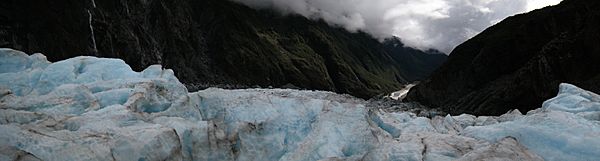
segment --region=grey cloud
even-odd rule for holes
[[[298,14],[313,19],[322,19],[332,25],[343,27],[352,32],[363,31],[381,40],[388,37],[397,36],[407,45],[421,49],[433,48],[448,53],[456,46],[492,25],[509,16],[536,8],[557,3],[561,0],[233,0],[254,8],[267,9],[274,9],[284,14]]]

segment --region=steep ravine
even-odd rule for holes
[[[178,78],[187,84],[198,84],[202,87],[211,85],[224,84],[251,86],[257,85],[267,87],[296,86],[300,88],[326,90],[347,93],[364,98],[399,89],[406,83],[424,78],[445,61],[446,56],[433,51],[425,52],[406,47],[397,40],[391,39],[382,43],[364,33],[352,33],[340,28],[332,27],[321,21],[312,21],[303,17],[291,15],[285,16],[266,10],[257,11],[248,7],[224,0],[184,0],[162,1],[155,0],[141,1],[117,0],[112,1],[102,0],[9,0],[0,4],[0,47],[7,47],[33,53],[48,53],[48,60],[55,61],[81,55],[90,55],[123,59],[138,72],[148,65],[161,64],[175,71]]]

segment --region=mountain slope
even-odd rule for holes
[[[594,92],[600,92],[600,39],[600,2],[596,1],[572,0],[565,0],[559,5],[538,10],[525,14],[513,16],[486,30],[480,34],[457,47],[451,54],[447,62],[429,78],[421,84],[414,87],[407,97],[407,101],[416,101],[429,106],[438,107],[454,114],[466,112],[481,115],[496,115],[501,114],[513,108],[517,108],[525,112],[540,106],[544,100],[550,98],[558,91],[557,87],[560,82],[568,82],[590,90]]]
[[[88,55],[121,58],[138,71],[151,64],[162,64],[166,67],[174,69],[178,77],[187,84],[223,84],[272,86],[279,87],[291,84],[303,88],[335,91],[350,94],[364,98],[401,88],[403,84],[424,78],[445,60],[447,56],[440,54],[427,54],[421,51],[405,47],[392,40],[384,44],[363,33],[350,33],[340,28],[332,27],[321,21],[313,21],[297,16],[281,16],[271,11],[257,11],[245,6],[222,0],[126,1],[29,0],[25,1],[11,0],[0,5],[0,46],[13,48],[29,52],[58,53],[46,56],[53,61],[60,60],[79,55]]]

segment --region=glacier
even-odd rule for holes
[[[389,110],[384,107],[373,107],[365,100],[330,92],[283,89],[251,89],[229,90],[211,88],[189,94],[186,88],[175,76],[173,71],[157,65],[151,66],[140,72],[135,72],[122,60],[81,56],[52,63],[41,54],[30,55],[12,49],[0,49],[0,160],[226,160],[397,160],[401,161],[422,160],[575,160],[597,160],[600,155],[600,96],[568,84],[561,84],[558,96],[546,101],[541,108],[524,114],[517,110],[511,111],[501,116],[475,116],[466,114],[455,116],[418,117],[415,113]]]

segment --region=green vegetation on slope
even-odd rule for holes
[[[92,55],[122,58],[136,70],[140,70],[149,65],[159,63],[175,70],[177,75],[183,82],[193,84],[229,84],[251,86],[255,85],[280,87],[291,84],[300,88],[326,90],[346,93],[365,98],[399,89],[405,84],[425,77],[444,61],[447,56],[440,54],[431,54],[403,46],[396,38],[383,44],[364,33],[351,33],[343,29],[331,26],[322,21],[313,21],[300,16],[288,15],[284,16],[269,10],[257,10],[225,0],[121,1],[97,1],[94,9],[88,1],[60,0],[56,1],[40,0],[22,1],[13,0],[3,4],[12,13],[1,16],[6,18],[0,28],[10,34],[2,38],[6,43],[0,45],[14,48],[28,52],[59,53],[55,55],[48,55],[49,59],[55,61],[79,55]],[[90,24],[87,9],[91,12],[92,23],[97,50],[93,49]],[[44,20],[38,20],[43,14]]]

